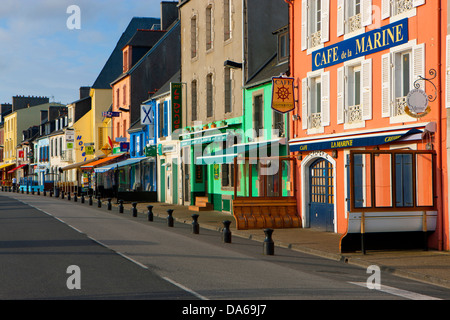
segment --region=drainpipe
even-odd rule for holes
[[[290,61],[290,71],[291,75],[289,76],[293,77],[294,61],[293,46],[294,48],[294,39],[293,32],[291,32],[291,8],[292,10],[292,21],[294,21],[294,16],[293,1],[291,0],[284,0],[288,5],[289,6],[288,10],[289,14],[288,18],[289,32],[289,39],[290,47],[289,49],[290,53],[289,57]],[[297,132],[297,125],[292,126],[292,135],[294,135],[294,132]],[[289,132],[289,136],[288,141],[290,140],[290,136],[291,132]],[[296,108],[293,110],[297,110],[297,115],[298,113],[298,109]],[[295,95],[294,97],[294,106],[295,104]],[[288,123],[292,120],[290,119],[289,119]],[[297,84],[298,87],[301,84]],[[299,96],[297,93],[297,97]],[[297,102],[297,106],[298,108],[298,104]],[[289,147],[289,142],[288,145]]]
[[[438,94],[439,100],[438,106],[439,106],[438,118],[439,124],[438,123],[439,131],[439,151],[438,160],[440,168],[441,168],[440,173],[441,191],[440,189],[441,205],[441,213],[439,216],[438,250],[442,251],[444,247],[443,241],[445,229],[443,224],[444,222],[444,217],[443,217],[445,208],[444,201],[445,197],[443,184],[444,180],[443,178],[444,174],[443,169],[443,158],[442,154],[443,150],[443,144],[442,111],[442,69],[442,57],[441,53],[442,47],[442,27],[441,23],[442,19],[441,15],[442,11],[442,1],[438,0],[438,9],[437,7],[438,15],[437,23],[438,33],[438,66],[437,70],[439,77],[439,90]]]

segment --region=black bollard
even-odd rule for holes
[[[67,197],[68,201],[71,201],[71,194],[72,193],[68,192]]]
[[[34,189],[31,190],[32,195],[36,194],[35,193]]]
[[[167,219],[168,227],[174,227],[174,223],[173,212],[175,210],[170,209],[168,210],[167,211],[168,215]]]
[[[40,196],[40,189],[37,190],[37,195]]]
[[[83,193],[81,196],[81,203],[84,204],[85,202],[85,197]]]
[[[53,192],[54,191],[50,190],[50,197],[53,197]]]
[[[192,225],[192,233],[195,234],[199,234],[199,225],[198,221],[199,215],[197,214],[193,214],[192,216],[193,220]]]
[[[119,213],[122,213],[123,215],[124,211],[123,200],[119,200]]]
[[[44,189],[43,194],[44,198],[46,195],[46,190]]]
[[[265,229],[264,232],[266,237],[264,241],[264,251],[263,249],[264,255],[274,255],[274,243],[272,239],[272,234],[274,230],[272,229]]]
[[[21,193],[24,194],[24,189],[23,190],[22,188]],[[17,189],[18,191],[19,194],[20,189]]]
[[[61,199],[64,199],[65,197],[65,192],[61,192]]]
[[[102,206],[101,198],[100,195],[97,199],[98,201],[97,202],[98,208],[101,208]]]
[[[107,210],[111,211],[112,209],[112,202],[111,204],[112,199],[110,198],[107,199],[108,203],[107,206]]]
[[[92,195],[89,195],[89,205],[92,206],[93,204],[93,199]]]
[[[132,208],[132,213],[133,217],[137,217],[137,207],[136,209],[137,204],[135,201],[133,204],[132,202],[133,210]]]
[[[153,206],[149,205],[150,206],[147,206],[148,211],[147,213],[148,217],[148,221],[153,221],[154,217],[153,212],[152,213]]]
[[[26,193],[29,194],[29,189],[27,187]]]
[[[222,234],[222,238],[224,243],[231,243],[232,233],[231,235],[230,227],[231,221],[230,221],[226,220],[228,221],[223,221],[224,227]]]
[[[74,202],[77,202],[78,201],[78,197],[77,193],[74,193]]]

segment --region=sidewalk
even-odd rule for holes
[[[341,235],[333,233],[328,233],[307,229],[298,228],[294,229],[276,229],[273,233],[272,238],[275,243],[275,255],[277,247],[282,247],[301,252],[339,261],[365,268],[376,264],[381,270],[401,277],[450,288],[450,253],[431,250],[427,251],[419,250],[391,251],[367,251],[365,256],[360,253],[342,254],[338,251]],[[138,215],[147,214],[147,206],[152,205],[154,217],[168,218],[167,210],[172,209],[175,221],[192,224],[192,214],[199,214],[198,222],[201,228],[220,231],[224,228],[223,221],[228,220],[232,222],[230,226],[232,237],[241,237],[261,242],[266,238],[263,230],[237,230],[234,216],[215,211],[205,211],[199,212],[189,211],[188,207],[184,206],[161,203],[138,203],[137,207]],[[131,203],[124,203],[125,212],[131,212],[132,207]],[[117,210],[117,205],[113,199],[113,209]]]
[[[308,229],[297,228],[293,229],[275,229],[272,238],[275,243],[275,256],[277,252],[276,247],[281,247],[338,261],[366,268],[373,265],[379,266],[382,271],[406,278],[436,285],[450,289],[450,252],[412,250],[396,251],[392,250],[382,251],[367,251],[365,256],[361,253],[341,254],[339,248],[341,235],[333,233],[327,233]],[[192,214],[199,214],[198,222],[201,228],[222,232],[224,227],[223,221],[229,220],[232,237],[239,237],[263,242],[265,238],[264,230],[237,230],[234,216],[215,211],[205,211],[199,212],[189,211],[187,206],[183,206],[163,203],[137,203],[138,215],[147,215],[147,206],[153,206],[153,213],[155,217],[166,219],[168,215],[167,210],[172,209],[174,220],[181,223],[192,224]],[[124,214],[131,214],[132,203],[124,203]],[[116,199],[112,199],[112,210],[118,212],[118,205]],[[107,200],[102,198],[102,208],[107,208]],[[93,198],[93,206],[97,207],[97,200]],[[2,192],[1,194],[7,196],[9,192]],[[47,196],[48,200],[53,199]]]

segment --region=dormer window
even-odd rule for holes
[[[288,60],[289,56],[289,35],[287,30],[283,32],[281,32],[278,36],[278,62],[284,62]]]

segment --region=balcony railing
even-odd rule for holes
[[[362,121],[362,114],[361,105],[355,105],[353,106],[349,106],[346,113],[347,113],[347,123],[351,124]]]
[[[309,120],[310,120],[310,124],[309,128],[312,129],[316,129],[321,127],[322,125],[321,117],[321,113],[313,113],[312,115],[311,113]]]
[[[397,116],[405,114],[405,109],[407,105],[407,97],[400,97],[395,99],[393,114],[395,116]]]
[[[362,28],[362,24],[361,17],[362,17],[361,13],[354,16],[350,17],[348,22],[349,22],[348,28],[349,28],[348,32],[352,32],[358,30]]]
[[[413,9],[413,0],[391,0],[394,5],[394,11],[396,15],[406,12]]]
[[[311,48],[313,48],[321,44],[321,31],[316,31],[318,32],[312,33],[310,38],[311,40]]]

